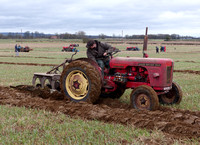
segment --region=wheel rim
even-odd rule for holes
[[[88,93],[89,89],[89,81],[86,75],[81,71],[77,70],[74,70],[72,71],[67,75],[65,83],[66,89],[71,98],[75,99],[76,100],[80,100],[84,98]]]
[[[139,94],[136,98],[135,103],[137,108],[142,110],[145,109],[145,110],[150,108],[150,98],[145,94]]]

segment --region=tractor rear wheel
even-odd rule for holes
[[[154,89],[150,87],[145,85],[140,85],[142,86],[139,86],[133,89],[133,90],[130,96],[131,106],[136,109],[141,110],[154,110],[158,109],[159,105],[159,102],[157,94],[154,90]]]
[[[91,103],[95,103],[98,99],[101,92],[101,88],[102,84],[99,72],[98,71],[92,64],[86,61],[76,60],[74,61],[73,61],[65,67],[61,75],[61,80],[60,78],[61,86],[60,84],[61,91],[64,95],[66,99],[66,97],[70,98],[70,100],[77,102],[81,101],[85,101]]]
[[[177,83],[173,82],[172,84],[172,88],[168,93],[157,96],[159,97],[159,102],[162,104],[170,105],[175,104],[179,104],[181,102],[182,98],[182,91],[180,87]]]
[[[103,92],[102,90],[100,97],[105,98],[119,99],[124,93],[125,92],[125,88],[121,86],[118,86],[116,90],[112,92]]]

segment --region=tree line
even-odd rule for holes
[[[0,33],[0,39],[28,39],[43,38],[47,38],[52,39],[50,38],[57,39],[83,39],[88,38],[92,39],[96,38],[94,39],[100,38],[98,39],[115,38],[132,39],[144,39],[144,35],[125,35],[124,37],[120,36],[115,36],[113,33],[113,36],[108,36],[102,33],[96,36],[88,35],[83,31],[79,31],[74,34],[66,33],[68,32],[59,34],[58,33],[54,34],[45,34],[37,31],[33,32],[27,31],[23,33],[14,33],[10,32],[5,34],[6,33]],[[148,37],[148,39],[163,39],[167,41],[173,39],[194,39],[194,37],[190,36],[181,36],[177,34],[170,34],[172,35],[166,34],[149,34]],[[195,39],[197,39],[196,37]]]
[[[37,31],[33,32],[27,31],[23,33],[16,33],[12,32],[6,33],[0,33],[0,39],[22,39],[20,38],[27,39],[42,38],[51,38],[52,36],[56,36],[56,39],[78,39],[86,37],[86,33],[83,31],[76,32],[75,34],[71,34],[66,32],[67,33],[59,34],[47,34],[41,33]]]
[[[41,38],[47,38],[50,36],[47,34],[41,33],[37,31],[33,32],[27,31],[23,33],[17,33],[19,32],[15,33],[14,32],[4,33],[0,34],[0,39],[22,39],[20,38],[26,39]]]

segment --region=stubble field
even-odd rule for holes
[[[67,100],[65,101],[62,100],[62,94],[56,93],[51,94],[46,90],[42,90],[34,89],[31,85],[33,74],[35,72],[47,72],[52,68],[51,66],[59,64],[63,62],[65,58],[68,58],[74,53],[70,52],[61,52],[62,46],[67,46],[71,43],[79,43],[79,51],[75,58],[86,57],[86,50],[85,45],[79,40],[29,40],[21,42],[17,40],[0,40],[0,111],[0,129],[2,130],[0,134],[0,142],[7,144],[23,144],[21,143],[30,144],[91,144],[170,144],[186,144],[191,143],[198,144],[200,140],[200,60],[200,43],[196,41],[189,43],[185,41],[179,42],[172,42],[167,44],[163,41],[157,41],[149,40],[148,50],[147,52],[151,58],[172,58],[175,62],[174,79],[181,87],[183,91],[183,99],[180,105],[168,106],[160,106],[159,110],[155,111],[137,111],[129,107],[129,97],[131,90],[127,90],[123,96],[118,100],[108,99],[101,100],[96,104],[78,103],[73,103]],[[115,41],[105,40],[122,51],[116,55],[121,56],[142,57],[142,51],[125,51],[126,46],[137,46],[142,49],[141,41],[136,40],[120,43],[115,43]],[[20,52],[17,58],[13,48],[16,43],[33,48],[29,53]],[[165,45],[168,51],[156,54],[155,46]],[[128,43],[140,42],[136,44],[130,44]],[[11,86],[18,86],[17,88],[9,87]]]

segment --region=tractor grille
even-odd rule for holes
[[[171,74],[172,66],[168,66],[167,69],[167,83],[170,83],[171,78]]]

